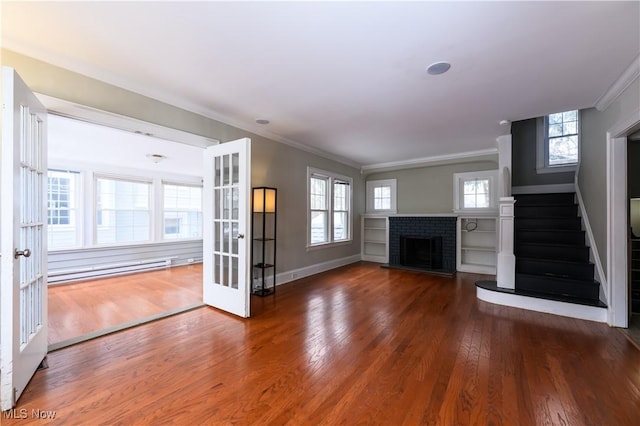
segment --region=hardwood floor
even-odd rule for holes
[[[202,264],[184,266],[80,282],[72,284],[50,286],[48,290],[48,306],[49,344],[57,343],[86,334],[116,326],[202,302]]]
[[[52,424],[318,424],[547,425],[638,425],[640,420],[640,352],[619,331],[602,324],[497,306],[476,300],[474,282],[484,276],[461,273],[452,278],[380,268],[375,264],[358,263],[279,287],[276,296],[252,299],[253,318],[244,320],[204,307],[49,354],[49,369],[37,372],[17,406],[28,414],[24,420],[3,418],[3,425],[36,423],[31,410],[56,411]]]

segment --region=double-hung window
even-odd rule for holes
[[[149,241],[151,237],[151,223],[150,194],[151,182],[99,177],[96,180],[96,244],[102,244]]]
[[[574,170],[579,158],[579,110],[572,110],[548,115],[539,120],[538,133],[537,173],[565,172]]]
[[[202,187],[177,184],[163,183],[163,239],[169,239],[202,238]]]
[[[80,236],[78,214],[78,186],[80,182],[80,173],[71,171],[48,170],[48,189],[47,196],[48,218],[48,245],[49,249],[61,249],[77,247],[80,243]]]
[[[316,246],[347,241],[351,241],[352,207],[352,178],[313,168],[308,168],[308,246]]]

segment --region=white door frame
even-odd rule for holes
[[[624,328],[628,327],[629,311],[628,264],[628,237],[629,233],[628,216],[627,173],[627,137],[640,127],[640,109],[636,109],[613,126],[606,134],[607,218],[607,281],[609,290],[608,299],[609,308],[607,321],[609,325]]]

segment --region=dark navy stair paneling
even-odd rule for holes
[[[571,205],[575,204],[575,193],[551,193],[549,194],[524,194],[514,195],[519,205],[557,205],[566,204]]]
[[[516,290],[545,297],[559,297],[583,304],[587,301],[591,303],[599,302],[600,284],[594,280],[594,266],[589,260],[590,250],[585,241],[585,235],[575,202],[575,193],[554,193],[552,194],[535,194],[515,195],[515,238],[514,252],[516,256]]]
[[[548,230],[540,229],[538,230],[526,229],[516,231],[516,244],[537,243],[551,243],[569,245],[584,245],[585,241],[585,235],[584,231],[570,230],[561,230],[557,229],[553,230]]]
[[[524,229],[550,229],[573,230],[581,230],[582,227],[580,218],[576,217],[519,217],[515,222],[515,230]]]
[[[570,261],[587,262],[589,261],[589,248],[584,246],[578,246],[551,244],[535,244],[516,244],[515,253],[516,257],[523,257],[541,259],[549,259]]]
[[[547,259],[524,258],[520,257],[516,259],[516,268],[521,274],[542,275],[561,278],[565,278],[585,280],[593,279],[594,273],[594,267],[593,263],[563,261]]]
[[[599,299],[599,284],[593,280],[588,281],[584,280],[575,280],[518,273],[516,273],[516,278],[517,288],[525,291],[560,295],[586,299]]]
[[[514,213],[516,217],[546,217],[550,216],[559,217],[577,217],[577,205],[518,205],[518,202],[516,201]]]

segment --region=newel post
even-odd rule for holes
[[[511,194],[512,138],[511,133],[497,138],[499,173],[498,193],[499,197],[498,249],[496,275],[497,287],[515,289],[515,266],[514,243],[514,207],[515,201]]]
[[[501,197],[499,205],[498,253],[497,260],[497,272],[496,276],[497,286],[502,288],[515,289],[515,266],[514,243],[514,209],[515,201],[513,197]]]

